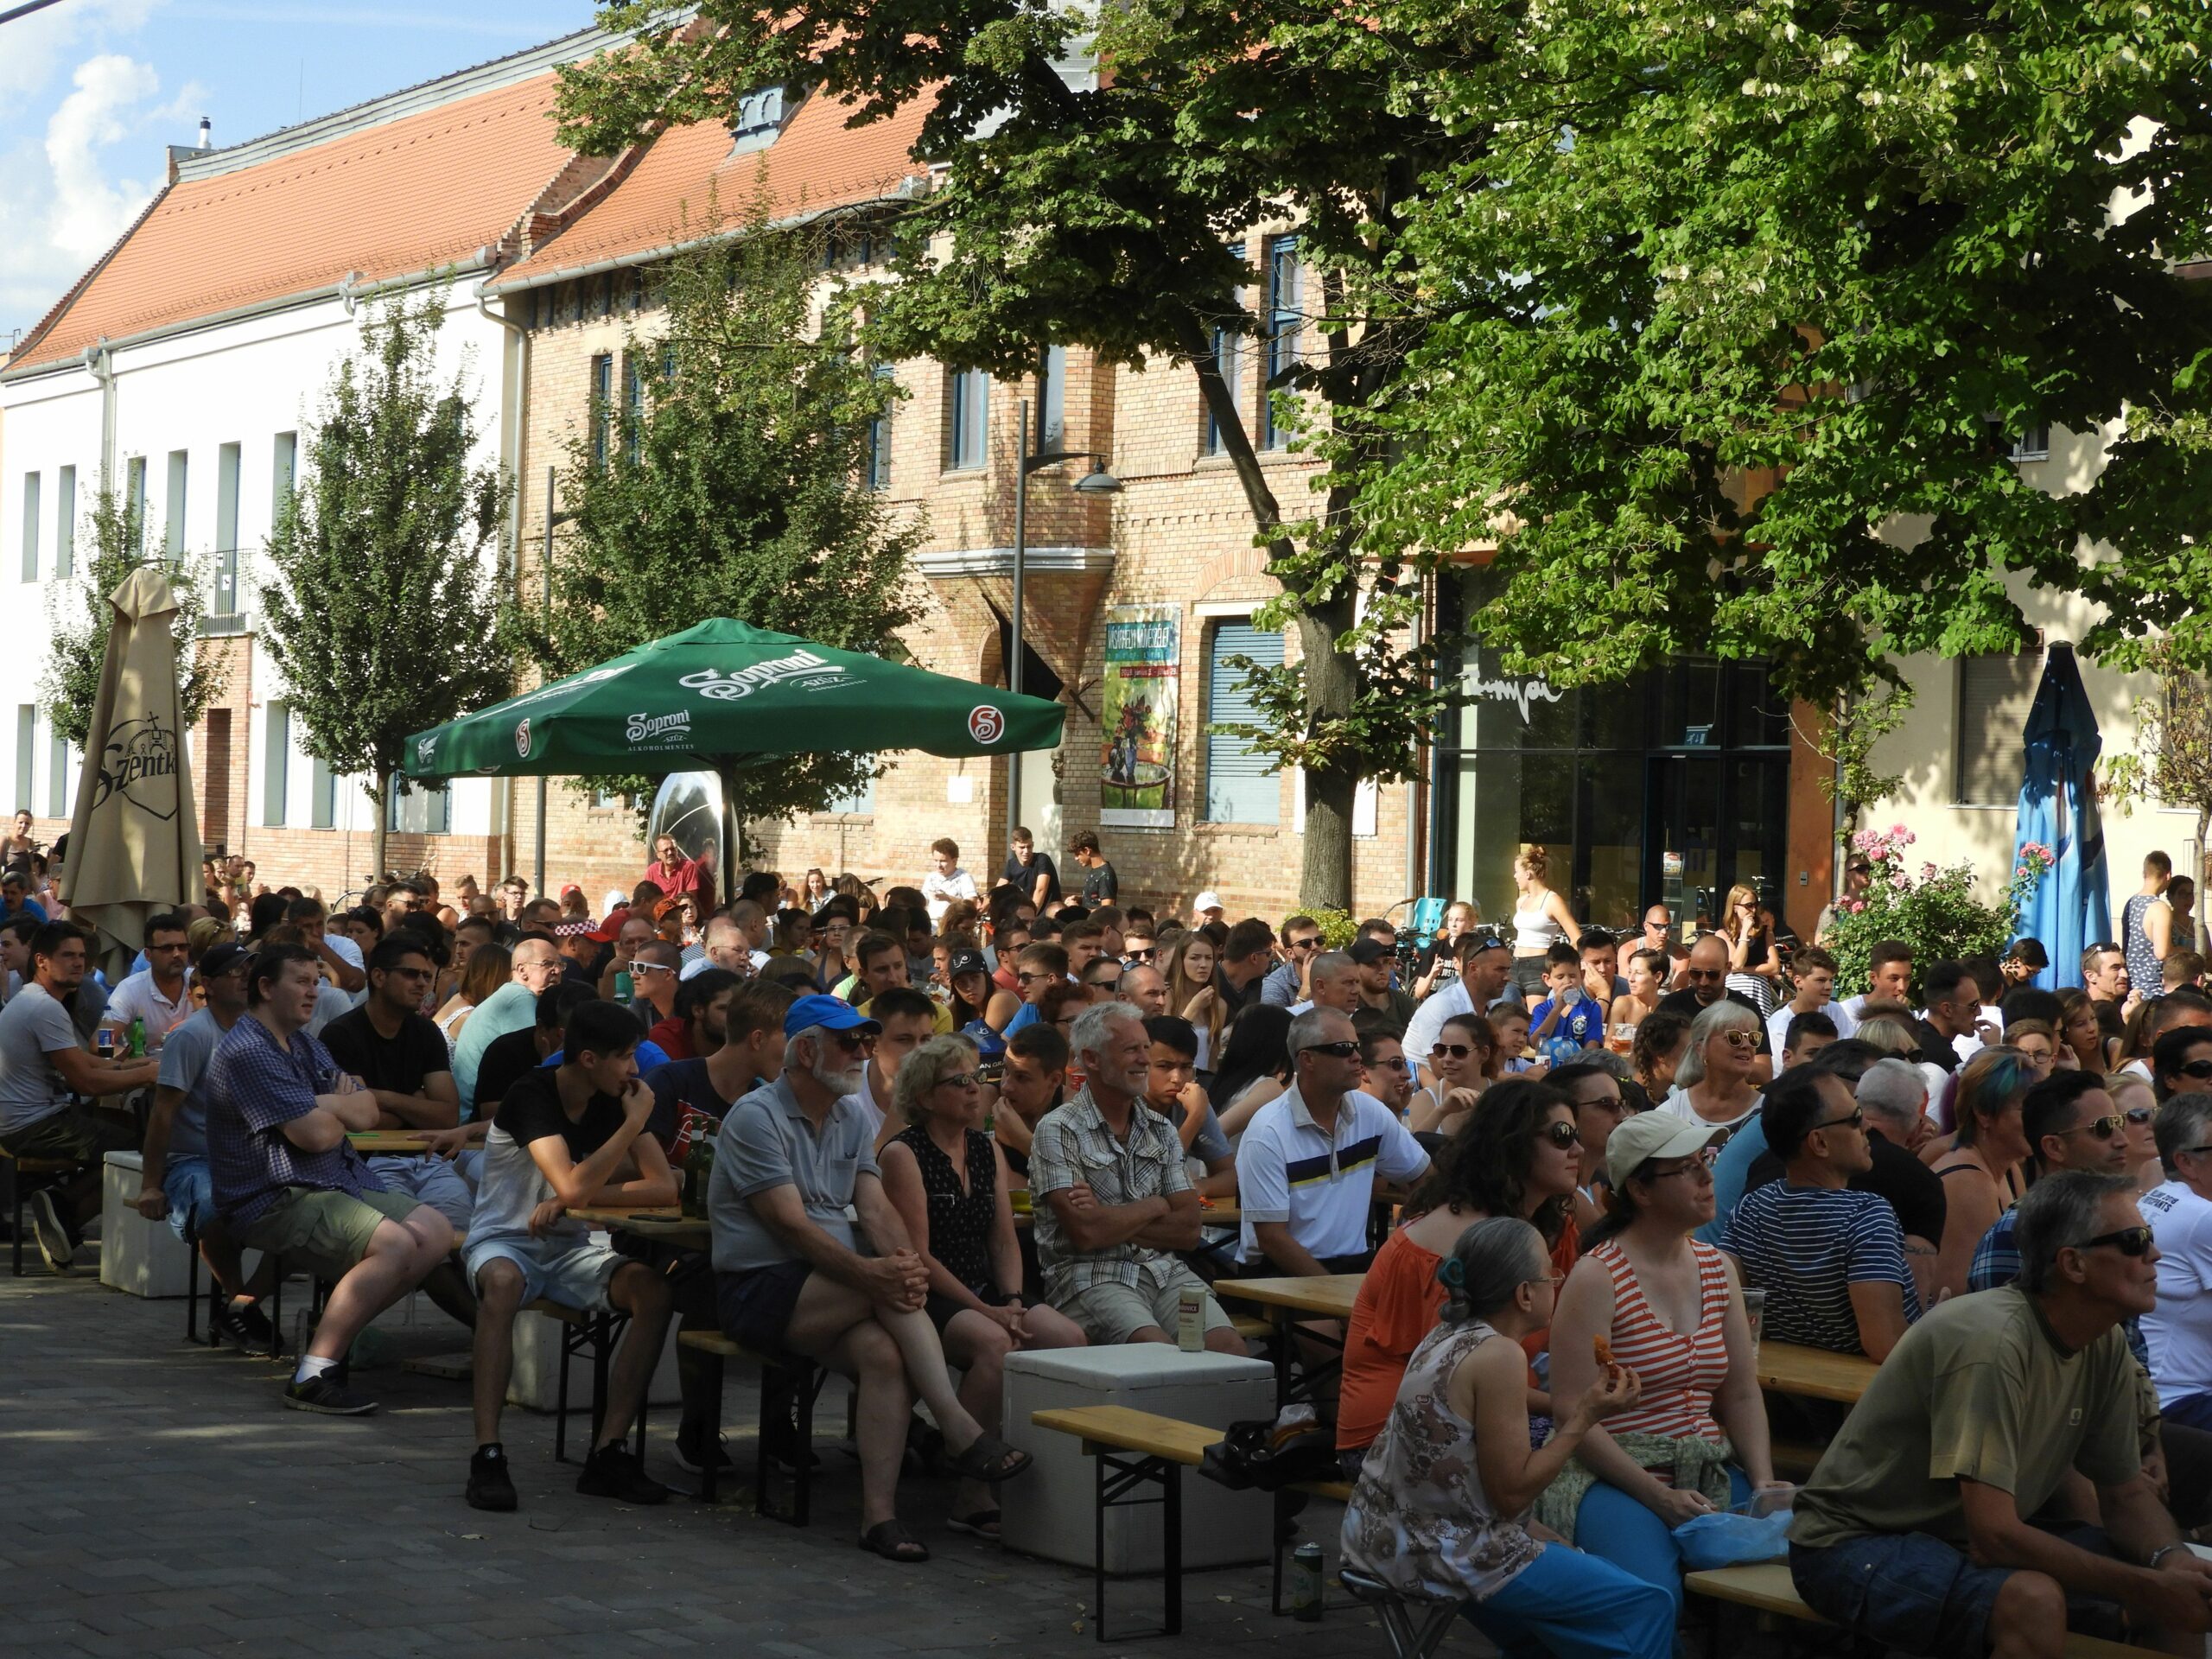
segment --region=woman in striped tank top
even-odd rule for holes
[[[1612,1209],[1585,1240],[1584,1253],[1560,1294],[1552,1331],[1551,1385],[1556,1397],[1576,1398],[1599,1376],[1596,1342],[1641,1379],[1642,1402],[1586,1437],[1576,1459],[1546,1493],[1536,1514],[1575,1544],[1681,1599],[1680,1555],[1670,1530],[1692,1516],[1745,1500],[1753,1490],[1783,1485],[1774,1480],[1767,1421],[1754,1370],[1751,1335],[1734,1268],[1719,1251],[1691,1237],[1715,1212],[1708,1150],[1719,1130],[1654,1111],[1627,1118],[1610,1135],[1605,1160],[1614,1194]]]

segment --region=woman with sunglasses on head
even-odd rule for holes
[[[906,1057],[894,1080],[893,1102],[908,1125],[886,1141],[879,1152],[884,1193],[898,1211],[930,1277],[923,1309],[938,1332],[948,1362],[964,1371],[957,1397],[988,1434],[998,1433],[1003,1360],[1010,1351],[1085,1345],[1082,1331],[1047,1306],[1026,1304],[1020,1293],[1023,1267],[1008,1196],[1011,1179],[1002,1151],[982,1127],[985,1099],[976,1075],[977,1050],[965,1037],[934,1037]],[[957,1489],[950,1525],[957,1531],[997,1538],[999,1516],[988,1485],[964,1478]]]
[[[1460,1128],[1487,1088],[1501,1075],[1499,1043],[1491,1023],[1481,1014],[1462,1014],[1447,1019],[1426,1058],[1433,1081],[1415,1092],[1408,1105],[1408,1124],[1417,1135],[1451,1136]]]
[[[1729,889],[1718,932],[1729,950],[1726,988],[1744,995],[1754,1002],[1763,1020],[1778,1006],[1777,987],[1783,968],[1772,929],[1761,925],[1758,897],[1751,887],[1739,883]]]
[[[1435,1277],[1439,1263],[1468,1225],[1485,1217],[1507,1215],[1537,1227],[1557,1274],[1571,1268],[1579,1250],[1571,1206],[1581,1166],[1573,1109],[1564,1096],[1544,1083],[1511,1079],[1497,1084],[1436,1154],[1431,1170],[1407,1200],[1404,1222],[1382,1245],[1363,1282],[1347,1331],[1338,1412],[1338,1445],[1349,1476],[1384,1423],[1409,1356],[1435,1324],[1445,1298]],[[1549,1411],[1548,1397],[1531,1382],[1526,1407],[1538,1415]],[[1535,1327],[1525,1347],[1529,1360],[1546,1348],[1543,1327]]]
[[[1720,1130],[1722,1141],[1758,1113],[1764,1097],[1750,1077],[1758,1052],[1763,1025],[1758,1014],[1741,1003],[1722,1000],[1705,1008],[1691,1023],[1686,1054],[1675,1074],[1676,1090],[1656,1109]]]
[[[1671,1529],[1693,1517],[1745,1502],[1754,1490],[1776,1488],[1765,1410],[1754,1366],[1751,1336],[1735,1269],[1720,1250],[1691,1236],[1715,1214],[1710,1158],[1719,1133],[1710,1125],[1656,1111],[1627,1117],[1610,1135],[1605,1161],[1613,1207],[1582,1240],[1583,1255],[1561,1291],[1551,1329],[1550,1382],[1554,1399],[1578,1399],[1599,1375],[1601,1354],[1637,1374],[1643,1401],[1586,1436],[1578,1457],[1538,1501],[1536,1516],[1571,1542],[1667,1591],[1678,1612],[1681,1600],[1681,1554]]]
[[[1974,1253],[1992,1224],[2017,1201],[2024,1188],[2019,1166],[2030,1150],[2022,1120],[2022,1102],[2037,1080],[2032,1063],[2018,1049],[1996,1044],[1980,1051],[1960,1071],[1953,1099],[1957,1127],[1948,1139],[1933,1139],[1921,1154],[1943,1182],[1946,1204],[1944,1230],[1930,1282],[1936,1290],[1964,1294]]]
[[[1586,1659],[1669,1659],[1675,1645],[1672,1605],[1664,1596],[1603,1561],[1530,1535],[1524,1513],[1596,1425],[1638,1402],[1638,1380],[1624,1368],[1608,1364],[1561,1417],[1551,1439],[1535,1451],[1521,1384],[1518,1340],[1548,1319],[1558,1291],[1539,1234],[1524,1221],[1498,1216],[1465,1229],[1436,1272],[1450,1299],[1439,1324],[1412,1355],[1346,1510],[1342,1535],[1344,1564],[1420,1602],[1459,1603],[1463,1616],[1506,1653],[1549,1652]]]

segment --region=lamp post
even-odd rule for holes
[[[555,511],[556,467],[547,467],[543,545],[542,565],[542,614],[543,626],[550,634],[552,605],[550,588],[554,553],[554,527],[574,516]],[[548,778],[542,772],[537,778],[534,869],[535,896],[542,897],[545,893],[547,841]]]
[[[1031,454],[1030,404],[1026,398],[1019,403],[1019,458],[1012,566],[1010,644],[1007,670],[1009,692],[1019,696],[1022,692],[1022,658],[1024,645],[1024,582],[1027,545],[1026,502],[1028,479],[1032,473],[1080,457],[1091,461],[1091,469],[1071,486],[1085,496],[1109,496],[1121,493],[1122,482],[1103,467],[1098,452],[1067,450]],[[1007,831],[1009,839],[1020,821],[1020,753],[1008,754]]]

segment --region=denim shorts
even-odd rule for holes
[[[188,1217],[198,1233],[204,1236],[214,1217],[210,1166],[205,1156],[171,1156],[164,1165],[162,1189],[167,1204],[167,1220],[179,1239],[185,1238]]]
[[[1997,1596],[2014,1569],[1977,1567],[1961,1549],[1928,1534],[1860,1535],[1824,1549],[1790,1544],[1789,1558],[1795,1588],[1811,1609],[1840,1626],[1908,1653],[1932,1656],[1978,1655],[1986,1651],[1986,1626]],[[2117,1640],[2122,1634],[2119,1607],[2111,1602],[2068,1595],[2068,1630]],[[2116,1553],[2101,1529],[2070,1524],[2042,1529],[2092,1554],[2113,1558]]]
[[[605,1312],[612,1306],[608,1294],[613,1277],[630,1260],[608,1246],[566,1239],[542,1240],[524,1236],[506,1235],[469,1243],[466,1255],[468,1281],[474,1288],[482,1270],[493,1260],[504,1260],[518,1268],[524,1279],[523,1305],[542,1299],[584,1313]]]

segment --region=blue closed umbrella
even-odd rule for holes
[[[2057,857],[2022,910],[2018,934],[2036,938],[2045,946],[2050,963],[2034,982],[2046,989],[2080,985],[2080,957],[2086,946],[2111,938],[2105,847],[2092,772],[2102,743],[2070,645],[2059,642],[2050,646],[2046,667],[2024,728],[2024,771],[2018,811],[2014,862],[2017,868],[2019,847],[2037,842],[2051,849]]]

